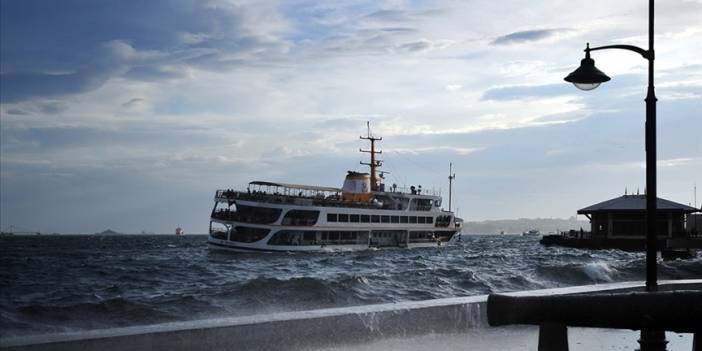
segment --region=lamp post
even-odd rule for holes
[[[655,57],[654,44],[654,0],[649,0],[649,11],[648,50],[630,45],[610,45],[590,48],[588,43],[585,50],[586,56],[581,62],[581,66],[563,79],[572,83],[581,90],[591,90],[596,88],[602,83],[611,79],[595,67],[594,60],[590,58],[590,51],[610,49],[621,49],[636,52],[648,61],[648,86],[646,99],[645,148],[646,156],[646,291],[657,291],[657,273],[656,208],[657,195],[656,186],[656,98],[654,88],[654,61]],[[665,334],[661,331],[642,331],[640,340],[641,350],[665,350]]]

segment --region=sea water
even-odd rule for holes
[[[611,250],[589,250],[542,246],[535,237],[503,236],[463,236],[462,241],[451,247],[307,253],[225,253],[207,250],[206,235],[173,236],[169,235],[62,235],[58,236],[17,236],[0,238],[0,336],[4,337],[232,316],[462,296],[621,281],[644,280],[645,254]],[[702,277],[702,255],[693,259],[660,262],[659,279],[689,279]]]

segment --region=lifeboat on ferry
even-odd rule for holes
[[[347,175],[346,175],[342,189],[342,196],[341,194],[342,201],[357,202],[369,202],[371,198],[370,174],[349,171]]]

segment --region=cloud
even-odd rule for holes
[[[99,88],[114,74],[121,72],[128,60],[138,56],[134,49],[127,43],[118,39],[101,43],[96,47],[82,49],[95,57],[87,62],[77,62],[73,65],[63,63],[59,64],[61,71],[55,72],[38,69],[28,71],[14,71],[10,69],[0,74],[0,80],[3,88],[0,94],[0,102],[12,102],[25,100],[33,98],[41,98],[54,97],[85,92]],[[2,51],[3,56],[8,56],[7,60],[3,57],[3,62],[8,61],[8,66],[12,67],[19,64],[15,61],[24,59],[11,54],[5,55],[6,51],[13,52],[13,47]],[[52,55],[56,53],[45,52],[41,54]]]
[[[409,154],[414,155],[425,154],[450,153],[461,156],[466,156],[479,151],[483,150],[485,148],[474,147],[470,148],[470,147],[441,146],[440,146],[434,146],[430,147],[404,148],[390,148],[386,150],[389,152],[394,152],[404,154]]]
[[[403,22],[408,20],[409,16],[407,12],[402,10],[392,9],[393,10],[387,9],[389,10],[379,10],[372,13],[365,17],[368,18],[376,19],[389,22]]]
[[[154,81],[176,79],[186,77],[186,72],[183,68],[171,66],[165,66],[147,65],[145,66],[139,66],[129,69],[124,75],[125,78],[149,82]]]
[[[484,92],[481,99],[486,100],[503,101],[535,98],[552,97],[573,94],[572,86],[565,83],[560,84],[532,85],[510,86],[491,88]]]
[[[140,98],[133,98],[128,101],[121,104],[122,107],[129,108],[136,107],[140,105],[142,105],[145,100],[146,99]]]
[[[99,87],[109,78],[109,71],[95,72],[89,72],[62,74],[24,73],[12,73],[0,75],[0,79],[3,88],[0,94],[0,101],[5,102],[15,102],[37,97],[52,97],[78,93],[93,90]]]
[[[564,32],[571,31],[568,29],[557,28],[553,29],[544,29],[520,31],[511,33],[503,36],[498,37],[491,42],[494,45],[509,45],[522,43],[529,42],[538,41],[550,38]]]
[[[448,47],[455,43],[454,41],[450,40],[431,40],[424,39],[414,42],[406,43],[399,46],[399,49],[402,50],[412,52],[427,52],[436,49],[443,49]]]
[[[159,1],[144,2],[128,0],[110,4],[60,2],[27,1],[3,2],[0,15],[3,68],[0,77],[3,89],[0,98],[2,102],[15,102],[34,98],[55,97],[92,91],[103,86],[109,79],[119,77],[143,81],[155,81],[182,78],[188,67],[211,70],[229,69],[233,66],[249,63],[259,63],[289,49],[289,44],[277,35],[278,25],[265,25],[257,22],[258,6],[236,6],[218,1],[205,2],[188,0],[175,3]],[[158,25],[154,25],[154,19],[158,19]]]
[[[21,109],[17,108],[11,108],[6,111],[8,115],[28,115],[29,113]]]
[[[39,110],[41,113],[51,115],[59,114],[64,112],[68,110],[69,109],[67,105],[61,102],[43,102],[38,104]]]
[[[657,165],[660,167],[676,167],[688,165],[692,163],[699,163],[702,159],[702,157],[698,157],[696,158],[677,158],[673,159],[659,160],[657,161]]]

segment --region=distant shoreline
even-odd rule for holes
[[[563,231],[584,229],[589,231],[590,225],[589,221],[583,220],[579,220],[574,216],[566,219],[556,218],[530,218],[508,219],[473,221],[465,221],[463,227],[463,234],[481,233],[485,235],[506,233],[504,235],[513,234],[520,234],[529,230],[538,230],[542,233],[557,232]]]
[[[77,236],[92,236],[99,237],[122,236],[177,236],[172,233],[113,233],[109,234],[97,233],[39,233],[41,234],[24,233],[4,235],[2,237],[36,237]],[[200,234],[197,233],[193,234],[184,234],[179,236],[205,236],[209,234],[205,233]]]
[[[589,222],[584,220],[579,220],[574,217],[568,218],[525,218],[470,221],[465,221],[463,227],[463,235],[489,235],[505,233],[505,235],[517,235],[529,230],[538,230],[542,233],[565,231],[572,229],[577,230],[581,228],[589,230],[590,226]],[[176,235],[172,232],[159,233],[143,231],[139,233],[125,233],[108,229],[102,232],[80,233],[41,232],[37,235],[36,232],[6,235],[3,237],[12,236],[41,236],[74,235],[106,236],[160,235]],[[186,234],[187,235],[208,235],[205,231],[204,233]]]

